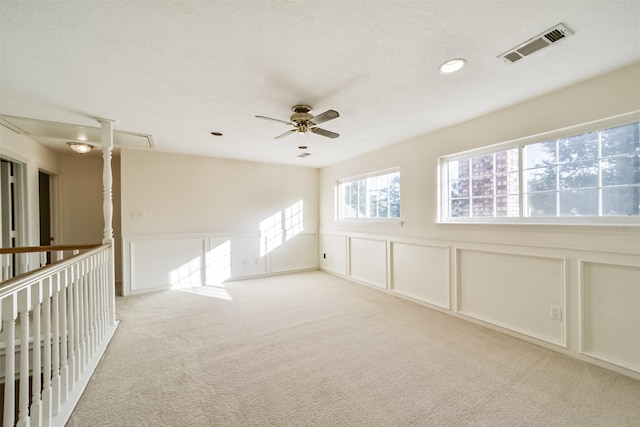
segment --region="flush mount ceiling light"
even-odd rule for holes
[[[466,60],[459,58],[455,58],[457,59],[452,59],[445,62],[439,66],[439,71],[444,74],[450,74],[455,72],[459,70],[466,64]]]
[[[67,145],[75,152],[79,154],[84,154],[90,152],[93,148],[93,146],[89,144],[81,142],[68,142]]]

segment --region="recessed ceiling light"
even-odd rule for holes
[[[466,60],[461,58],[452,59],[447,61],[440,65],[439,71],[444,74],[449,74],[455,72],[459,70],[466,64]]]
[[[220,132],[213,131],[212,133],[211,131],[211,135],[216,136],[220,136],[224,135]]]

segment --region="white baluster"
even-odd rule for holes
[[[92,302],[93,323],[94,347],[94,354],[97,349],[102,337],[101,332],[99,301],[99,289],[101,278],[101,271],[100,254],[96,254],[94,261],[93,284],[91,288]]]
[[[90,298],[90,289],[93,283],[92,278],[93,274],[91,258],[86,259],[86,272],[83,295],[84,324],[85,329],[84,333],[85,339],[85,349],[86,353],[85,358],[87,366],[92,355],[92,344],[91,321]]]
[[[18,309],[20,325],[19,326],[21,343],[20,348],[19,379],[19,397],[18,401],[19,407],[17,427],[27,427],[30,425],[29,410],[29,310],[31,309],[30,302],[30,288],[26,288],[18,292]]]
[[[63,404],[67,399],[69,387],[69,379],[71,370],[69,370],[68,341],[69,341],[68,329],[68,315],[69,311],[67,297],[72,279],[72,267],[67,267],[61,274],[61,280],[59,290],[59,326],[58,330],[60,334],[59,342],[60,356],[60,381],[58,403]],[[58,413],[54,406],[54,414]],[[54,405],[57,403],[54,399]]]
[[[86,353],[85,348],[84,305],[84,289],[86,280],[85,275],[85,263],[84,260],[78,265],[80,277],[77,286],[76,302],[77,312],[77,328],[76,332],[77,340],[77,356],[78,374],[77,378],[80,378],[81,373],[84,371],[85,363],[85,355]]]
[[[42,409],[41,424],[46,426],[50,425],[52,414],[52,350],[53,344],[51,339],[52,327],[52,314],[51,308],[53,293],[53,285],[54,277],[49,277],[43,284],[43,304],[42,308],[43,332],[43,378],[42,403]],[[54,309],[57,309],[57,303]],[[54,322],[54,328],[56,327]]]
[[[75,381],[78,379],[78,367],[79,363],[76,356],[77,342],[78,344],[77,331],[78,330],[77,323],[77,294],[78,272],[78,265],[76,264],[71,268],[72,276],[67,288],[68,292],[67,310],[68,318],[68,325],[67,323],[69,338],[68,337],[69,383],[69,392],[73,389]]]
[[[104,251],[100,253],[99,263],[100,263],[98,272],[97,291],[97,306],[98,314],[99,336],[101,341],[106,333],[105,317],[104,304],[105,299],[104,292],[104,286],[106,274],[105,255]]]
[[[4,409],[3,426],[13,426],[15,418],[15,331],[17,312],[17,302],[16,295],[13,294],[6,297],[2,300],[2,314],[3,328],[6,334],[5,367],[4,402]]]
[[[42,290],[43,282],[39,281],[31,287],[31,301],[33,316],[33,335],[32,358],[32,388],[31,386],[32,393],[30,411],[29,410],[31,426],[41,426],[42,405],[41,398],[41,388],[42,384],[41,379],[42,370],[41,347],[41,322]]]
[[[97,281],[97,262],[98,256],[95,255],[90,258],[90,272],[88,290],[88,297],[89,323],[90,329],[89,331],[91,339],[90,344],[90,356],[92,359],[97,348],[97,341],[96,337],[97,331],[97,321],[95,301]]]
[[[85,259],[78,265],[79,275],[79,280],[77,281],[76,298],[75,304],[77,316],[77,326],[76,330],[77,344],[76,348],[77,352],[76,354],[77,372],[76,380],[80,378],[80,374],[84,371],[85,363],[85,343],[84,304],[84,289],[86,281],[86,276]]]
[[[9,279],[8,272],[9,262],[10,258],[10,254],[1,254],[0,257],[0,281],[4,281]]]
[[[18,253],[20,254],[16,254],[17,264],[15,267],[14,274],[16,276],[24,273],[27,272],[28,265],[27,254],[23,253]]]
[[[90,358],[92,354],[92,340],[91,327],[90,294],[90,290],[92,283],[91,279],[93,274],[91,258],[87,258],[86,263],[87,273],[85,277],[84,296],[84,301],[85,337],[85,347],[86,353],[85,360],[86,365],[88,365]]]

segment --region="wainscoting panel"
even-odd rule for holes
[[[131,289],[133,292],[177,286],[178,287],[197,286],[202,284],[204,280],[204,250],[205,240],[200,238],[192,239],[152,240],[143,240],[130,242],[131,260]]]
[[[583,353],[596,358],[636,371],[640,373],[640,267],[626,266],[585,262],[582,266],[582,315],[584,324],[583,329]]]
[[[565,259],[460,249],[457,252],[458,282],[458,311],[463,314],[555,344],[565,346],[564,326],[565,318]],[[557,307],[556,312],[560,314],[559,319],[551,318],[552,307]]]
[[[261,251],[261,240],[259,236],[252,236],[248,237],[230,237],[231,247],[231,278],[242,278],[266,274],[267,270],[265,254],[263,248]]]
[[[284,272],[314,268],[318,267],[317,244],[316,234],[298,234],[285,241],[271,252],[271,271],[275,273]]]
[[[350,237],[350,250],[349,254],[350,264],[350,277],[357,280],[385,289],[387,286],[387,244],[386,240],[379,240]]]
[[[347,275],[347,237],[343,235],[333,235],[321,234],[320,257],[320,265],[323,269],[345,276]]]
[[[450,291],[449,272],[450,264],[448,247],[438,247],[396,242],[392,242],[391,259],[392,267],[392,288],[394,292],[432,304],[446,309],[450,309]]]

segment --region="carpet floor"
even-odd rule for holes
[[[206,287],[158,292],[117,299],[118,329],[67,425],[71,427],[102,426],[593,426],[640,426],[640,382],[393,296],[317,271],[226,283],[223,287]]]

